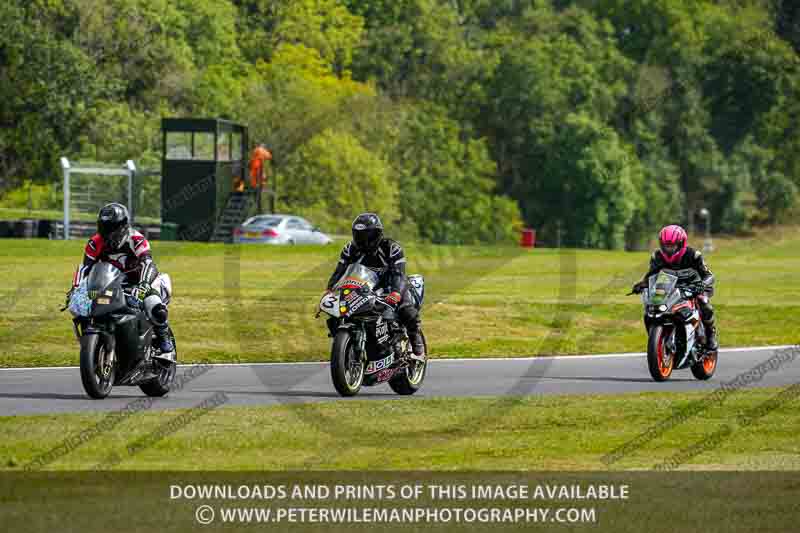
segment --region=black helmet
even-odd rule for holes
[[[129,227],[129,221],[128,210],[124,205],[117,203],[110,203],[101,208],[98,215],[97,224],[97,228],[98,232],[106,243],[112,248],[116,248],[120,246],[128,234]]]
[[[363,213],[356,217],[352,225],[353,242],[358,249],[367,252],[375,251],[383,238],[383,226],[378,215],[371,213]]]

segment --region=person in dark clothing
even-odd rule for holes
[[[344,246],[337,265],[327,284],[327,292],[331,291],[351,263],[359,263],[376,272],[380,278],[378,288],[383,288],[389,291],[384,301],[394,306],[399,320],[406,328],[415,356],[425,356],[425,348],[418,311],[411,296],[405,271],[406,259],[403,249],[398,242],[384,237],[382,224],[377,214],[371,213],[362,213],[352,222],[352,233],[353,239]],[[332,330],[336,319],[329,319],[329,326]]]
[[[709,299],[713,294],[714,275],[706,264],[701,252],[687,246],[688,236],[684,229],[676,225],[671,225],[663,228],[659,234],[659,249],[653,252],[650,262],[650,267],[643,279],[634,285],[632,291],[638,294],[648,286],[648,278],[665,268],[677,270],[686,269],[693,269],[698,273],[705,287],[705,291],[697,297],[698,304],[707,336],[707,347],[712,350],[718,349],[718,342],[714,311]]]
[[[90,238],[85,247],[83,261],[77,270],[73,279],[73,289],[77,288],[98,261],[109,262],[125,273],[127,283],[134,288],[133,296],[140,300],[148,319],[154,325],[154,331],[162,354],[174,351],[174,345],[168,333],[167,304],[171,295],[171,281],[168,275],[159,272],[153,260],[148,240],[139,232],[130,227],[127,207],[118,203],[106,204],[99,212],[97,223],[97,233]]]

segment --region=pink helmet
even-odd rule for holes
[[[681,227],[677,225],[670,225],[663,228],[659,234],[659,241],[660,247],[659,251],[663,259],[669,264],[673,264],[679,262],[685,253],[688,239],[686,231]]]

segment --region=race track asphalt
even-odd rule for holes
[[[709,382],[698,382],[688,369],[674,372],[671,381],[657,384],[650,379],[644,354],[621,354],[582,356],[542,357],[523,359],[486,359],[432,360],[422,388],[413,398],[562,394],[609,394],[654,391],[688,391],[709,390],[738,379],[749,387],[780,387],[800,382],[800,364],[797,349],[789,350],[785,347],[721,349],[717,372]],[[179,366],[178,375],[196,376],[187,380],[182,388],[154,401],[151,407],[160,409],[193,407],[215,392],[225,392],[232,406],[248,406],[319,401],[342,401],[333,388],[327,363],[282,363],[247,365]],[[0,369],[0,416],[11,415],[117,410],[144,396],[137,387],[116,387],[106,400],[89,400],[83,391],[78,369],[74,367]],[[384,399],[399,398],[386,384],[362,389],[359,399]],[[770,359],[773,363],[767,371],[750,372]]]

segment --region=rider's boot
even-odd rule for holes
[[[149,295],[144,302],[144,307],[148,318],[152,323],[156,339],[159,349],[162,354],[168,354],[174,351],[175,347],[169,332],[168,319],[168,310],[166,306],[158,295]]]
[[[413,305],[405,305],[398,308],[398,316],[401,322],[405,327],[415,357],[420,358],[426,357],[424,339],[421,330],[421,326],[418,311]]]
[[[419,328],[408,332],[409,339],[411,344],[413,353],[417,357],[423,358],[426,356],[425,349],[425,345],[423,337],[421,330]]]
[[[715,326],[715,322],[713,319],[710,321],[704,322],[704,325],[707,337],[706,344],[707,349],[712,350],[717,350],[719,346],[718,341],[717,329]]]
[[[175,350],[175,346],[169,333],[169,327],[167,323],[159,325],[154,325],[154,331],[159,349],[162,354],[169,353]]]

